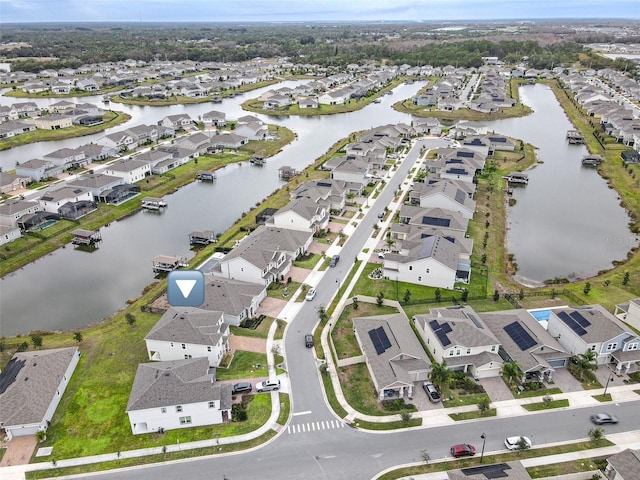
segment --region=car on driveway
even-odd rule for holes
[[[531,448],[532,444],[531,440],[525,436],[513,436],[511,437],[507,437],[504,442],[507,449],[512,450],[517,450],[521,448],[521,444],[525,450]]]
[[[316,294],[317,293],[315,288],[311,288],[307,293],[306,296],[306,300],[309,301],[313,300]]]
[[[279,379],[275,379],[277,380],[267,380],[256,384],[256,391],[259,392],[275,391],[279,390],[281,385]]]
[[[590,418],[593,423],[597,425],[608,424],[617,424],[619,419],[615,416],[607,413],[599,413],[591,416]]]
[[[441,398],[439,393],[433,383],[428,381],[424,381],[423,384],[423,388],[427,394],[428,397],[431,402],[435,403],[439,402]]]
[[[251,392],[252,390],[252,384],[248,382],[241,382],[233,385],[232,390],[232,394],[235,395],[240,393],[244,393]]]
[[[469,444],[459,444],[451,447],[450,451],[452,456],[456,458],[467,456],[472,456],[476,454],[476,450],[474,446]]]

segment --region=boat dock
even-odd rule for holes
[[[189,241],[191,245],[206,245],[217,242],[217,237],[214,231],[208,230],[200,232],[196,231],[189,233]]]
[[[165,272],[169,272],[178,269],[178,268],[187,266],[187,264],[183,258],[178,256],[172,256],[160,255],[153,258],[153,271],[156,273]]]
[[[196,178],[197,180],[206,181],[214,181],[217,177],[216,172],[200,171],[196,173]]]
[[[514,184],[518,184],[527,185],[528,183],[528,176],[526,173],[520,172],[511,172],[508,176],[504,177],[508,182],[509,183]]]
[[[595,154],[588,154],[590,155],[585,155],[582,160],[582,165],[587,166],[597,166],[604,161],[604,158],[599,155]]]
[[[251,164],[255,165],[256,166],[263,166],[265,162],[265,161],[264,157],[256,155],[257,156],[254,156],[249,160]]]
[[[576,130],[569,130],[566,135],[566,137],[568,140],[570,144],[584,144],[585,142],[584,136],[578,131]]]
[[[288,180],[296,176],[300,173],[293,168],[289,166],[284,166],[280,168],[279,169],[279,176],[281,179]]]
[[[72,244],[78,246],[92,246],[101,241],[101,235],[99,230],[93,231],[91,230],[77,229],[71,232],[72,235],[74,235],[74,239],[72,240]]]
[[[142,208],[146,210],[159,210],[166,207],[167,203],[161,198],[150,197],[146,197],[142,199]]]

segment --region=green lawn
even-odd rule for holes
[[[484,418],[496,416],[497,412],[495,408],[491,408],[483,413],[481,411],[461,412],[462,413],[449,414],[449,417],[456,421],[460,421],[467,420]]]
[[[552,400],[548,402],[539,402],[530,404],[526,404],[522,405],[527,411],[537,411],[549,409],[560,408],[569,406],[569,401],[566,399],[561,399],[557,400]]]
[[[244,351],[240,350],[236,350],[233,359],[229,368],[218,368],[216,371],[216,378],[220,381],[225,381],[237,379],[261,377],[268,377],[267,354]],[[259,368],[255,366],[259,364]]]
[[[490,402],[490,398],[486,393],[472,394],[462,394],[457,390],[450,390],[449,394],[453,395],[453,399],[443,396],[442,402],[444,407],[447,408],[470,405],[477,405],[481,400],[485,399]]]
[[[380,422],[370,422],[356,418],[353,421],[353,425],[357,428],[379,431],[400,429],[407,428],[422,426],[422,418],[411,418],[407,421]]]
[[[310,253],[300,257],[293,262],[293,265],[300,268],[313,269],[317,262],[322,258],[320,254]]]
[[[554,387],[555,388],[532,390],[526,390],[520,393],[512,387],[511,391],[515,398],[526,398],[558,394],[562,393],[561,389]]]
[[[262,338],[266,339],[268,336],[269,329],[275,318],[270,317],[266,317],[258,326],[256,329],[246,328],[238,326],[230,326],[230,330],[232,334],[240,336],[244,336],[258,338]]]

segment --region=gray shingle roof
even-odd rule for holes
[[[265,285],[245,282],[238,280],[208,275],[205,278],[205,300],[201,308],[208,310],[218,310],[233,316],[238,316],[247,308],[251,306],[254,298],[258,296],[265,289]]]
[[[65,373],[78,349],[77,347],[65,348],[16,353],[12,358],[9,365],[0,373],[0,414],[0,422],[7,426],[38,423],[42,422],[62,380]],[[12,376],[15,380],[11,381]]]
[[[223,336],[228,336],[228,325],[222,322],[222,312],[189,307],[181,307],[168,309],[145,337],[145,340],[171,341],[183,343],[216,346]]]
[[[564,322],[556,316],[561,312],[565,312],[569,314],[576,312],[580,313],[590,324],[583,327],[586,333],[580,337],[584,342],[589,343],[605,342],[614,338],[626,332],[632,333],[631,329],[627,327],[610,313],[604,309],[601,305],[589,305],[589,306],[578,308],[571,308],[555,309],[551,310],[552,314],[549,319],[550,322]]]
[[[430,314],[426,315],[418,315],[414,316],[415,320],[424,324],[424,331],[433,330],[429,323],[433,320],[437,320],[438,325],[448,324],[451,330],[446,334],[451,342],[451,346],[472,347],[477,347],[495,345],[500,343],[494,334],[471,308],[466,307],[464,308],[453,308],[431,309]],[[477,320],[478,324],[472,320],[469,315],[472,315]]]
[[[638,474],[640,471],[640,450],[635,450],[627,449],[619,453],[613,455],[606,460],[624,480],[631,480],[637,478]]]
[[[222,405],[231,405],[231,385],[223,385],[212,382],[212,376],[209,372],[209,363],[207,358],[201,358],[140,364],[138,367],[126,410],[130,411],[220,400]]]

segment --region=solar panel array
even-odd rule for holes
[[[573,312],[570,314],[564,311],[558,313],[558,317],[570,328],[578,335],[581,336],[585,335],[588,332],[584,329],[592,324],[586,319],[578,312]]]
[[[451,326],[447,323],[439,324],[437,320],[433,320],[429,322],[429,325],[439,340],[441,344],[445,347],[452,343],[448,337],[447,334],[452,331]]]
[[[473,323],[474,323],[476,327],[482,329],[483,327],[479,320],[475,315],[471,314],[467,314],[468,318],[470,318]]]
[[[369,330],[368,333],[375,349],[378,355],[385,352],[390,346],[391,348],[391,343],[383,327],[377,327],[379,328]]]
[[[447,173],[456,174],[466,174],[467,172],[465,169],[461,168],[452,168],[448,170],[447,169]]]
[[[457,189],[455,195],[455,201],[460,204],[464,204],[467,197],[466,193],[463,191],[459,189]]]
[[[427,216],[423,216],[422,223],[428,225],[438,226],[445,227],[449,227],[451,222],[450,219],[446,218],[440,218]]]
[[[511,338],[522,351],[528,350],[529,348],[533,346],[537,343],[518,321],[516,321],[504,327],[504,330]]]
[[[475,155],[474,154],[473,152],[459,151],[457,152],[457,156],[465,158],[471,158]]]

